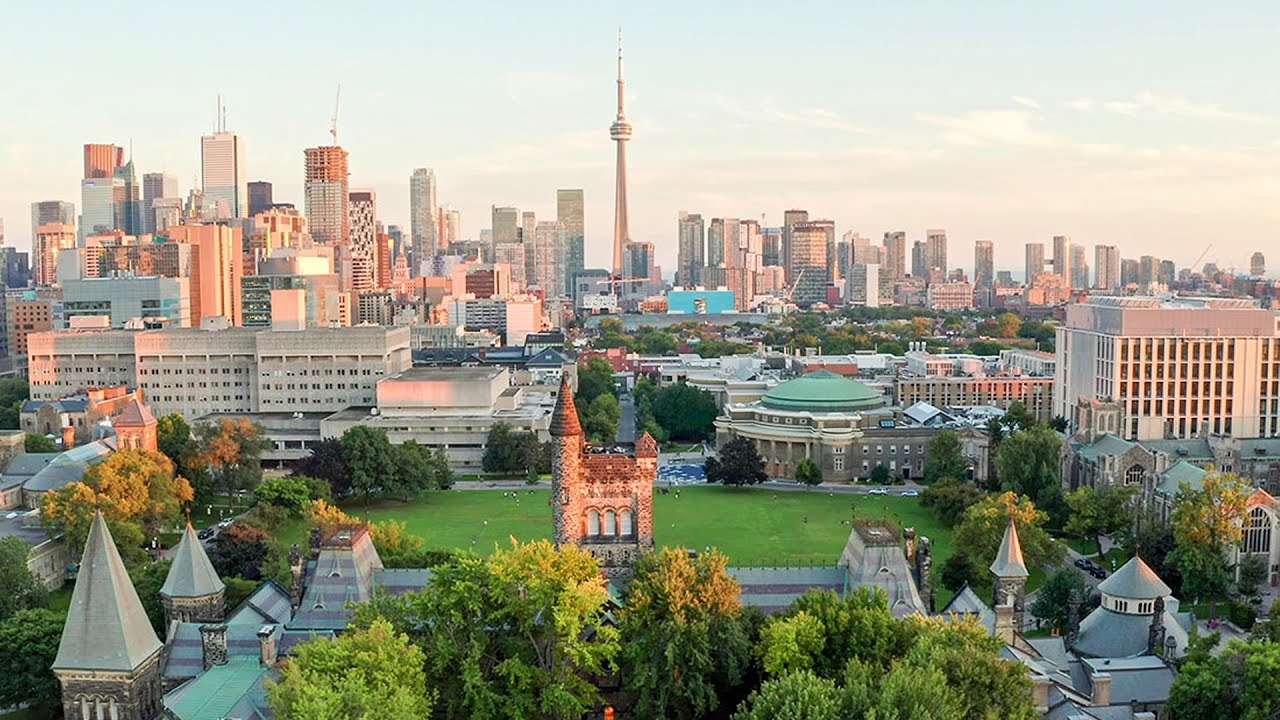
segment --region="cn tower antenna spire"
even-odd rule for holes
[[[615,121],[610,128],[610,135],[616,146],[616,174],[615,217],[612,270],[615,292],[619,295],[623,295],[623,279],[622,256],[623,245],[630,240],[628,221],[628,212],[626,178],[626,144],[632,136],[632,126],[626,121],[624,109],[625,83],[623,73],[623,56],[622,31],[619,27],[617,92],[617,113]]]

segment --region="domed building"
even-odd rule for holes
[[[819,370],[785,382],[768,391],[762,399],[751,403],[727,404],[715,422],[718,448],[738,436],[753,440],[765,462],[765,472],[772,477],[794,478],[796,465],[805,457],[810,457],[822,470],[825,481],[842,481],[869,477],[877,465],[884,466],[892,476],[910,479],[922,475],[929,440],[937,430],[917,427],[902,427],[902,409],[887,405],[883,394],[872,386],[826,370]]]

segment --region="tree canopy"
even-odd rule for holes
[[[621,409],[618,399],[613,394],[605,393],[597,396],[590,402],[582,419],[582,428],[589,441],[600,443],[613,443],[617,437],[621,415]]]
[[[262,475],[260,460],[262,453],[271,445],[262,427],[244,417],[231,418],[221,417],[217,421],[197,424],[194,429],[199,449],[198,460],[208,467],[212,475],[215,487],[228,495],[238,490],[250,490],[260,482]]]
[[[0,622],[0,689],[0,707],[9,707],[26,703],[44,714],[51,714],[61,710],[61,686],[51,668],[56,657],[66,615],[43,608],[32,608],[23,610]]]
[[[22,539],[17,537],[0,538],[0,622],[23,610],[41,606],[45,603],[47,594],[41,581],[30,572],[27,563],[30,549]]]
[[[796,479],[799,482],[809,486],[816,486],[822,483],[823,479],[823,474],[821,469],[810,457],[805,457],[798,463],[795,471]]]
[[[486,441],[485,451],[482,460],[482,468],[485,472],[533,475],[540,471],[540,457],[542,453],[542,444],[532,432],[516,431],[513,426],[505,422],[497,422],[492,425]]]
[[[977,569],[986,577],[1011,517],[1016,525],[1026,565],[1030,568],[1060,562],[1066,551],[1043,529],[1048,517],[1027,498],[1010,492],[1000,494],[988,496],[966,510],[963,519],[955,531],[954,540],[955,547],[969,556]]]
[[[944,478],[965,479],[969,476],[969,463],[963,455],[962,448],[958,435],[953,430],[943,429],[938,432],[928,444],[928,452],[923,474],[925,482],[932,483]]]
[[[652,410],[654,418],[668,433],[672,439],[694,442],[710,439],[714,436],[714,421],[719,412],[714,397],[706,391],[681,383],[658,389],[652,401]]]
[[[729,485],[752,485],[761,483],[767,479],[764,469],[764,461],[760,456],[754,442],[744,437],[735,437],[720,448],[718,456],[709,458],[704,464],[704,471],[708,482]]]
[[[1093,590],[1085,580],[1083,574],[1071,567],[1062,567],[1051,575],[1035,594],[1036,599],[1029,609],[1033,616],[1046,622],[1052,628],[1060,632],[1065,632],[1071,595],[1075,591],[1078,600],[1082,605],[1088,601]]]
[[[24,439],[24,451],[28,453],[55,453],[60,451],[61,449],[55,440],[36,432],[27,432]]]
[[[1272,720],[1280,715],[1280,644],[1265,642],[1243,642],[1233,638],[1217,658],[1206,652],[1189,652],[1185,663],[1170,689],[1166,712],[1170,720],[1216,720],[1220,718],[1238,718],[1242,720]]]
[[[1003,490],[1027,496],[1038,507],[1047,512],[1058,528],[1064,520],[1064,507],[1060,482],[1061,439],[1051,428],[1042,424],[1034,424],[1029,428],[1016,431],[1003,439],[996,451],[996,467],[1000,485]]]
[[[1253,490],[1248,482],[1232,474],[1212,472],[1205,474],[1200,489],[1183,484],[1174,500],[1170,522],[1173,526],[1176,546],[1169,557],[1176,565],[1182,577],[1184,592],[1193,597],[1217,597],[1224,594],[1231,580],[1231,574],[1226,559],[1228,549],[1241,542],[1247,501]]]
[[[1138,490],[1138,486],[1125,486],[1113,485],[1097,487],[1085,486],[1067,495],[1066,502],[1071,512],[1064,529],[1070,533],[1093,539],[1096,547],[1101,550],[1100,536],[1120,532],[1133,526],[1134,512],[1131,501]]]

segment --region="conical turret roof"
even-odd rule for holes
[[[224,590],[225,586],[214,569],[203,546],[189,521],[178,546],[171,566],[160,593],[171,598],[198,598],[213,595]]]
[[[1168,597],[1172,591],[1159,577],[1139,556],[1136,555],[1098,586],[1101,593],[1132,599],[1153,599],[1159,597]]]
[[[549,433],[553,436],[578,436],[583,435],[572,392],[569,385],[567,376],[563,376],[555,407],[550,422]]]
[[[129,672],[136,669],[162,648],[162,644],[155,633],[129,577],[102,515],[98,513],[94,519],[89,533],[56,658],[52,666],[53,670],[94,670]]]
[[[994,576],[1014,578],[1019,577],[1030,577],[1024,562],[1020,542],[1014,521],[1010,518],[998,551],[990,569]]]

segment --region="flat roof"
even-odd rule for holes
[[[0,512],[0,538],[19,537],[30,546],[36,546],[50,539],[48,531],[39,524],[38,515],[36,513],[34,525],[24,522],[24,515],[32,511],[13,510]],[[9,519],[8,515],[16,513],[15,517]]]
[[[489,366],[471,367],[435,366],[431,367],[413,367],[396,374],[384,378],[378,382],[397,381],[466,381],[489,380],[506,371],[505,368]]]

